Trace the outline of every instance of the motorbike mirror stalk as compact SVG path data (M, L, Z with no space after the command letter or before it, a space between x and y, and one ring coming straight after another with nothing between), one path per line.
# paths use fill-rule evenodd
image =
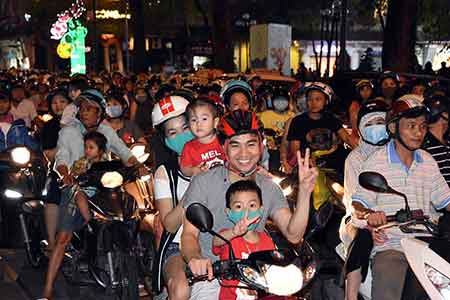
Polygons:
M217 237L222 240L228 245L229 249L229 257L231 261L235 260L235 255L232 248L231 242L213 230L212 230L214 223L213 216L207 207L199 203L193 203L189 205L186 211L186 219L190 222L198 229L202 232L207 232L212 235Z
M405 205L404 210L400 210L397 214L398 219L400 222L404 222L410 219L412 215L406 195L394 189L388 185L387 181L384 176L376 172L368 172L362 172L359 176L359 184L364 188L377 193L381 193L394 194L400 196L404 199Z

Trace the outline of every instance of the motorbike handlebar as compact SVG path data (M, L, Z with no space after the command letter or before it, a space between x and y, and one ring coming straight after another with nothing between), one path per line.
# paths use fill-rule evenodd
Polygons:
M234 277L233 276L235 268L233 263L237 261L223 260L225 261L217 261L212 264L213 272L213 278L219 278L230 277L225 279L229 279ZM192 272L188 265L187 267L186 265L185 274L189 285L193 285L194 283L202 281L206 281L208 279L208 275L195 276Z

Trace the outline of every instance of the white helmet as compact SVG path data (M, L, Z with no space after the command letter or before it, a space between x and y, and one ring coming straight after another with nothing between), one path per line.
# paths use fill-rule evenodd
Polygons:
M334 92L332 88L328 85L324 83L320 82L306 82L304 86L305 94L307 94L312 90L317 90L323 93L327 98L327 104L331 104L330 103L334 94Z
M422 103L424 102L424 97L420 95L412 94L406 94L402 96L397 100L408 101L410 101Z
M179 116L184 113L189 103L186 99L180 96L169 96L160 100L154 107L152 113L152 118L153 126L157 126L157 125L161 124L169 119Z

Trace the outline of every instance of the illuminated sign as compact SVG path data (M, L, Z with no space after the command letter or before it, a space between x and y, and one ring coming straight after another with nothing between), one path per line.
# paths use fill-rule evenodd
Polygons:
M104 9L100 10L96 10L96 18L99 19L131 19L131 15L129 14L121 13L117 10L107 10Z

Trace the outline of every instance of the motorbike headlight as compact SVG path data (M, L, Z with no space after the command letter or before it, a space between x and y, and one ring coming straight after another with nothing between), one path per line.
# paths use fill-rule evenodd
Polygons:
M47 122L53 119L53 116L49 114L45 114L39 117L43 122Z
M14 199L18 199L22 197L23 195L19 192L13 190L7 189L6 189L4 193L4 195L8 198Z
M130 150L135 157L137 158L138 162L143 163L149 158L150 154L146 152L145 151L146 146L142 144L134 144L130 149Z
M335 194L342 195L344 194L344 189L342 185L336 182L335 181L332 185L332 189L337 193Z
M108 188L116 188L122 185L123 183L123 178L121 174L115 171L111 172L107 172L102 175L101 180L100 180L103 187Z
M15 147L11 152L11 158L15 163L23 165L29 162L31 157L31 152L25 147Z
M425 264L425 271L428 278L431 282L436 288L443 297L443 299L449 299L450 293L450 278L449 278L429 265Z
M301 270L296 266L292 264L285 266L281 266L271 265L266 269L265 277L269 287L268 291L273 294L283 296L291 295L297 292L302 288L303 284L303 274ZM286 280L287 277L290 280Z
M280 185L280 183L286 178L275 176L273 176L272 179L272 181L278 185Z

